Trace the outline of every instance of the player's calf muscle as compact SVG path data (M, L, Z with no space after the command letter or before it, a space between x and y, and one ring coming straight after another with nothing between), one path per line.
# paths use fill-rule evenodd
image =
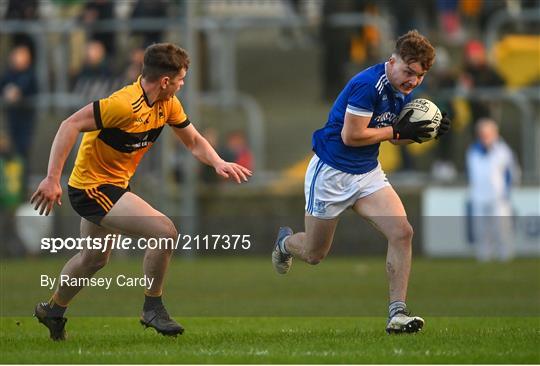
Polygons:
M319 264L326 256L326 254L320 253L314 252L316 253L309 253L306 258L306 261L308 264L315 265Z

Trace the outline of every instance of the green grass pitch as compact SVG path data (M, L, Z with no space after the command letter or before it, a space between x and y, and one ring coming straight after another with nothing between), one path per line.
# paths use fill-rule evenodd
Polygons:
M386 282L383 258L330 258L317 267L295 262L292 272L286 276L274 275L268 258L205 257L186 260L176 257L170 268L164 300L169 310L186 329L185 334L176 338L164 337L139 325L137 317L142 303L141 288L84 289L68 309L68 340L60 343L49 341L45 328L30 316L34 303L48 298L50 291L39 286L39 274L56 275L64 262L62 258L1 262L0 273L1 296L0 349L2 363L540 363L540 259L519 260L512 263L479 264L471 260L414 260L408 302L414 312L426 318L426 327L419 334L391 336L384 332L386 309ZM133 275L140 274L141 258L114 259L98 276Z

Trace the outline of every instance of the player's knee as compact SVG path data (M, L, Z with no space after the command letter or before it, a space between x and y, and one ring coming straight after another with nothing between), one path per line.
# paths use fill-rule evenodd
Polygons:
M106 266L109 260L109 256L107 255L97 255L83 254L82 256L83 266L88 269L94 272L96 272Z
M408 240L411 240L414 234L414 230L411 224L407 222L403 230L404 231L403 234Z
M178 233L174 224L168 217L164 216L160 218L159 229L159 237L164 238L171 238L175 240L177 239Z
M164 252L168 254L172 254L174 245L172 244L177 240L178 232L173 222L167 216L163 216L159 218L158 227L155 234L157 238L163 239L167 239L163 244L158 247L159 251Z
M412 227L409 222L405 222L397 226L393 234L394 236L393 240L400 242L410 243L414 234L414 231Z

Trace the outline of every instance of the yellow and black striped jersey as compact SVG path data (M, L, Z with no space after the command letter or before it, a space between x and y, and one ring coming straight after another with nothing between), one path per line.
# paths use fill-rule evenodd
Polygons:
M158 137L163 127L166 123L174 127L183 128L190 124L181 104L176 96L166 101L158 101L150 105L141 85L141 76L136 82L119 90L108 97L94 102L93 107L95 121L98 130L84 133L73 170L69 180L69 185L79 189L88 189L104 184L111 184L126 188L141 159Z

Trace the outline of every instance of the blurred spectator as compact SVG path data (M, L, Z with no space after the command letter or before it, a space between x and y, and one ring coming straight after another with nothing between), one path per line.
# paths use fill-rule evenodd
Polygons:
M103 44L99 41L93 40L86 45L84 62L83 66L75 78L73 92L87 99L94 100L104 97L117 87L118 80L113 77L113 73L108 64L106 50Z
M246 138L244 131L240 130L230 132L227 136L224 146L220 146L218 130L212 128L207 128L201 132L202 136L215 148L223 158L225 160L233 162L243 166L249 169L253 169L253 156ZM210 183L215 183L223 180L218 176L216 175L214 169L211 167L205 165L201 167L200 177L203 182Z
M236 163L245 167L251 170L253 169L253 156L248 144L247 139L244 132L240 130L231 132L227 137L226 144L223 153L224 160L230 161Z
M114 3L109 0L92 0L87 1L81 15L81 21L88 29L89 39L101 42L104 46L107 54L114 55L115 51L115 36L113 32L109 31L100 31L95 27L94 23L104 20L109 20L114 18Z
M9 0L5 18L9 20L19 20L23 21L38 20L38 0ZM27 33L16 33L13 35L12 46L24 45L28 46L33 57L35 48L33 38Z
M466 34L470 37L471 34L480 34L480 17L482 13L485 1L481 0L460 0L459 5L460 14L462 15L463 24L465 29ZM490 2L497 3L496 1L492 1Z
M337 27L330 22L331 15L350 12L361 12L363 9L363 1L346 0L334 1L325 0L323 4L321 30L321 36L323 44L322 57L323 55L323 98L330 100L334 100L345 84L348 78L345 65L346 66L350 58L351 38L359 31L348 27Z
M477 87L504 86L504 81L501 77L488 63L487 52L483 43L477 40L470 40L465 47L465 65L463 77L461 81L466 84L467 87L471 89Z
M447 95L440 95L441 92L451 93L456 86L456 74L451 68L451 62L450 55L446 48L442 47L436 47L436 60L425 82L426 92L431 100L439 107L442 112L446 112L450 119L454 120L455 115L454 108L452 101ZM457 175L457 171L452 159L452 151L453 137L457 130L454 127L446 134L444 139L438 140L436 147L437 151L437 155L432 167L432 174L435 179L441 181L451 181L455 179Z
M12 153L19 155L25 164L28 159L30 150L35 126L36 113L34 105L35 101L30 99L38 93L38 86L33 66L33 62L30 48L26 45L19 45L12 49L9 56L9 66L5 73L0 77L0 90L5 109L7 124L7 129L12 147ZM27 174L24 174L23 187L26 187L26 180Z
M441 32L446 41L452 44L461 44L465 38L465 34L463 30L459 13L459 0L437 0L437 13L439 17L440 26Z
M129 63L125 69L124 80L127 84L128 83L136 81L138 77L141 73L144 59L144 54L145 48L135 48L131 50L130 59Z
M459 79L459 87L467 91L477 88L494 87L504 87L504 81L500 75L488 64L487 53L484 44L477 40L471 40L465 45L464 55L465 59L463 72ZM481 118L490 116L489 104L483 101L471 100L470 104L473 123Z
M494 256L499 260L504 261L511 260L514 256L512 217L512 209L510 201L510 193L511 185L519 180L520 172L512 151L509 147L499 136L499 131L496 123L492 119L482 118L476 125L477 141L468 148L466 159L469 182L469 196L472 212L473 235L478 261L490 261Z
M10 146L10 141L4 130L0 129L0 231L2 234L2 240L0 240L0 256L4 257L23 254L24 250L16 235L14 230L15 224L15 211L17 207L21 202L23 197L22 177L24 168L20 157L13 153L13 149Z
M19 157L15 154L11 148L9 139L4 132L0 130L0 208L10 210L16 208L21 201L22 197L22 176L23 172L22 163Z
M131 17L135 19L138 18L165 18L167 15L167 9L169 2L168 0L137 0L132 13ZM132 35L142 38L142 47L145 48L154 43L162 42L163 36L163 30L156 31L134 31Z
M428 33L433 29L437 28L436 18L431 14L436 14L437 10L436 3L432 0L414 0L414 6L411 6L411 2L407 0L399 0L397 1L380 2L380 7L384 6L386 8L387 12L391 14L394 26L394 34L404 34L413 29L417 29L422 33Z

